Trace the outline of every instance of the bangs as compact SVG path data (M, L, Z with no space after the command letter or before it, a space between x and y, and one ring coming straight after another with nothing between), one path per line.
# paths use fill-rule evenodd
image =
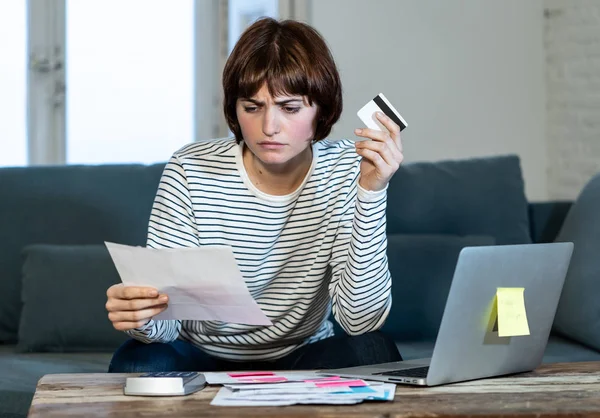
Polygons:
M252 98L266 82L269 93L272 97L283 96L306 96L311 105L314 94L314 90L310 84L305 71L302 70L293 56L281 54L277 54L277 49L274 45L263 54L254 54L248 63L242 70L238 80L238 97L243 98Z

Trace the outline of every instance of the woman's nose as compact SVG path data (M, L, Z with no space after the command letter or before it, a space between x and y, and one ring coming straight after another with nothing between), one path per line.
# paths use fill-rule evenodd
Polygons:
M273 136L278 133L279 133L280 129L279 120L278 121L277 111L269 109L265 113L263 121L263 133L267 136Z

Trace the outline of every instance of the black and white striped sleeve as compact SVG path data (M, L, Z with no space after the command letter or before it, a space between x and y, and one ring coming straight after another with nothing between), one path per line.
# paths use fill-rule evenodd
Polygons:
M339 226L332 252L332 277L329 287L329 291L332 301L332 311L336 320L349 335L357 335L379 329L385 322L391 307L391 276L388 268L386 226L386 217L387 189L376 192L368 191L356 185L346 201L347 206Z
M181 162L175 154L165 166L151 212L148 229L147 247L154 248L178 248L199 246L199 238L186 173ZM181 320L156 320L152 319L143 327L126 332L132 337L145 343L158 342L170 342L176 340L180 334L181 328Z

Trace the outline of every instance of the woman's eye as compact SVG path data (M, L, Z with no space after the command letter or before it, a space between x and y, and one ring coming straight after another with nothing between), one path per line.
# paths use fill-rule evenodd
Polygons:
M250 113L252 113L256 111L257 109L258 108L253 106L251 107L244 107L245 112Z
M291 114L299 112L300 108L298 107L283 107L284 111Z

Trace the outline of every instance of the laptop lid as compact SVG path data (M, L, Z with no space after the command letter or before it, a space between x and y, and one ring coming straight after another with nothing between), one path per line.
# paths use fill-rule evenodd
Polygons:
M427 381L427 385L433 385L527 371L538 367L542 359L554 318L573 249L573 243L560 243L466 247L460 253L431 360ZM498 288L524 288L523 296L530 335L500 337L496 326L495 305Z

